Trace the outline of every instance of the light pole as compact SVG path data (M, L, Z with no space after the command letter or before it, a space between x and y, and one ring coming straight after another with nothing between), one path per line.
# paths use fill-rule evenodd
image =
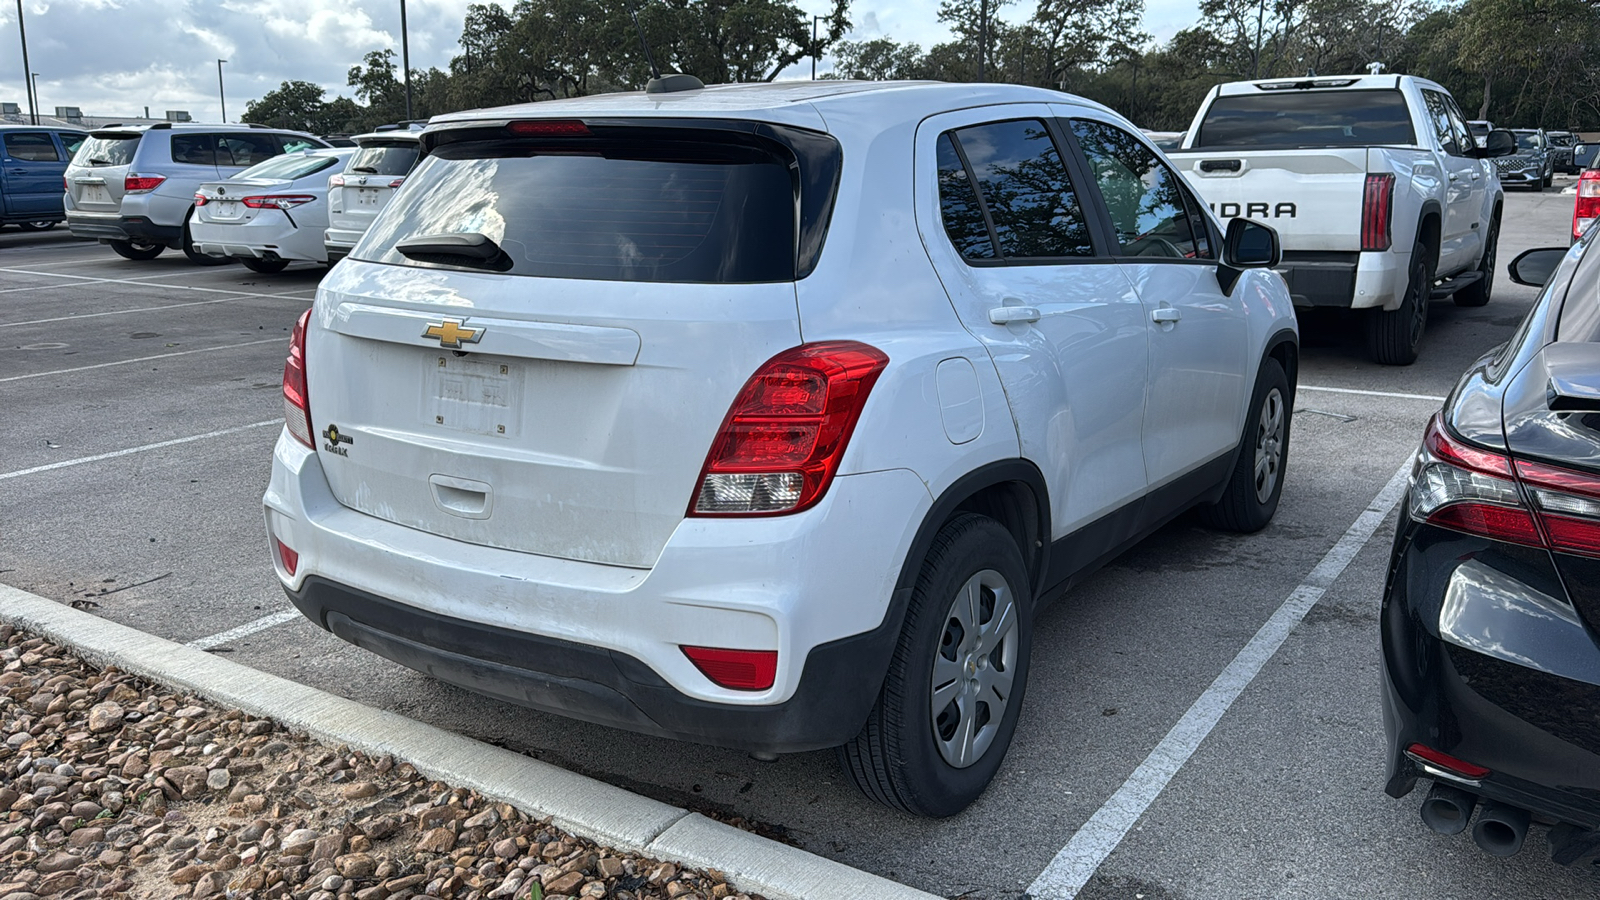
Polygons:
M413 118L412 105L412 91L409 62L409 52L407 19L406 0L401 0L402 56L402 62L404 73L405 101L405 117L408 122Z
M221 113L222 123L226 124L225 94L224 90L223 71L222 66L227 60L218 58L217 64L219 87L219 103L221 107Z
M988 12L988 0L982 0L980 7L979 45L978 50L978 82L986 81L987 26Z
M811 79L816 81L816 73L819 53L818 40L818 24L825 16L819 16L813 15L813 21L812 68Z
M31 97L32 97L31 104L36 107L38 102L37 81L41 74L34 71L31 75L30 87L32 92Z
M18 19L25 78L25 91L28 95L31 121L32 125L39 125L36 92L33 86L31 68L28 58L22 0L17 0Z

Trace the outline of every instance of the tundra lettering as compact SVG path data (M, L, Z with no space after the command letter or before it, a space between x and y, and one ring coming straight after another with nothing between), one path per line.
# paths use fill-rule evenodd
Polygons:
M1272 206L1267 203L1255 202L1244 204L1233 202L1224 202L1220 204L1208 203L1209 208L1223 218L1233 218L1241 216L1265 219L1269 218L1296 218L1296 203L1282 202Z

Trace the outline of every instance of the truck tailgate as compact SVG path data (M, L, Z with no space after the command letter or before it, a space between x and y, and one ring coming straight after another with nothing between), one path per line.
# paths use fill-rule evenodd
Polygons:
M1213 212L1223 221L1236 217L1251 218L1272 226L1278 231L1285 251L1359 251L1364 187L1371 150L1366 148L1240 151L1229 147L1210 150L1187 150L1168 153L1171 160Z

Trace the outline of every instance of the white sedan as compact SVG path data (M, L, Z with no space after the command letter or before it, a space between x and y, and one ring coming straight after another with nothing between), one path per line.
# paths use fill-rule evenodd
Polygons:
M322 236L328 225L328 171L342 166L355 151L351 148L309 150L277 156L229 179L202 184L195 196L195 214L190 224L194 247L208 256L239 258L251 270L264 273L281 271L293 260L328 262Z

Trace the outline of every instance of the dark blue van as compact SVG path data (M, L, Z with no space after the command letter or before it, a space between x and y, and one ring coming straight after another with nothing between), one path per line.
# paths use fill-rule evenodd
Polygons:
M88 136L85 132L40 126L0 125L0 204L0 224L16 224L29 231L52 227L65 219L63 203L65 171L73 155Z

